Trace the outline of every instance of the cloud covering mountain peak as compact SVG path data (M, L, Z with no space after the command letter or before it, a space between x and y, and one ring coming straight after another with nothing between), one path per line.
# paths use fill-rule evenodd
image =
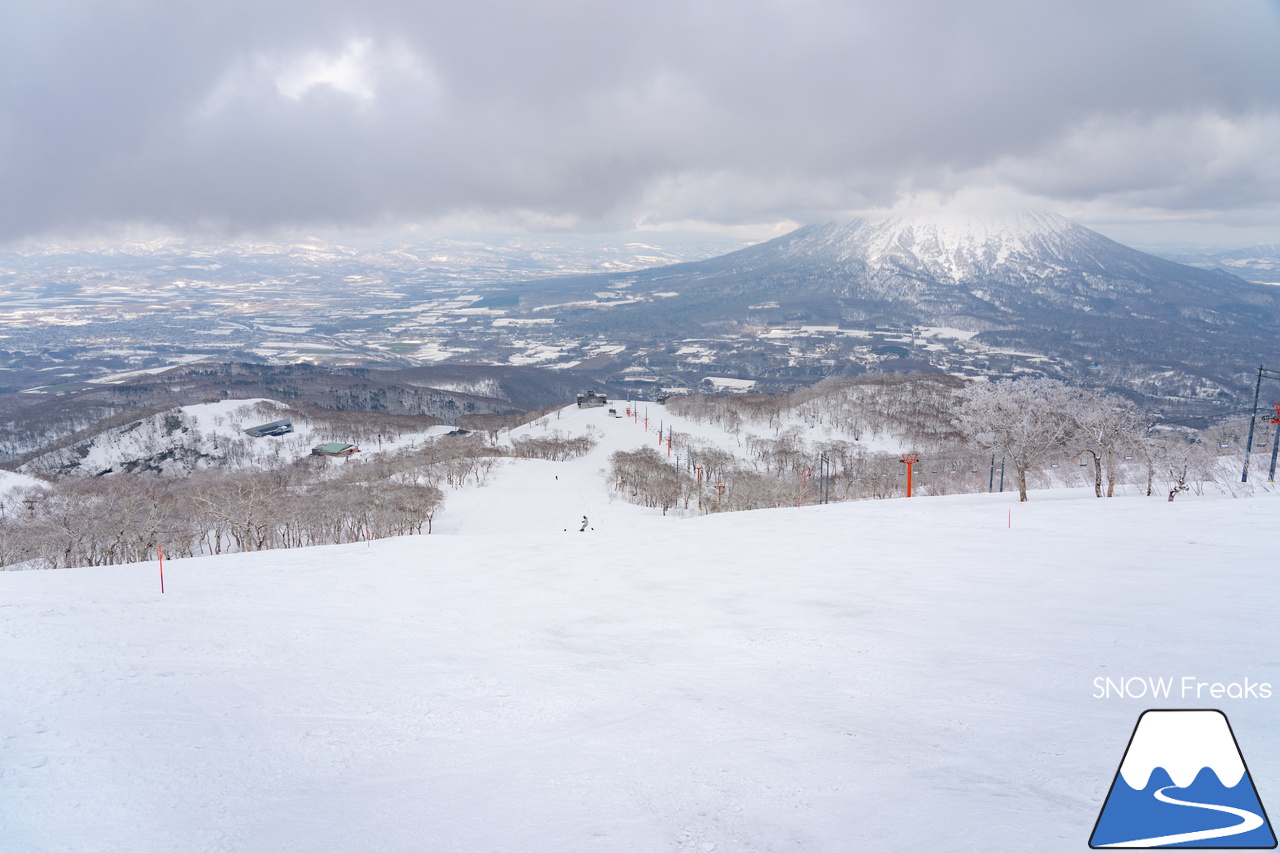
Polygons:
M727 225L807 221L892 205L910 193L1000 189L1089 218L1280 222L1280 19L1273 2L1241 2L1224 9L1178 0L1061 4L979 0L961 7L935 0L909 4L699 0L642 4L370 1L356 6L331 2L103 5L74 0L67 4L3 4L0 13L0 145L0 239L126 223L258 233L281 227L402 225L451 219L605 230L681 222Z

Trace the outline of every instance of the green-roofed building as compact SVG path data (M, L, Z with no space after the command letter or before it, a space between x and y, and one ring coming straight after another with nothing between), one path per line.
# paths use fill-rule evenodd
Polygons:
M354 445L337 442L329 442L315 447L311 450L313 455L323 456L340 457L345 458L361 451L358 447Z

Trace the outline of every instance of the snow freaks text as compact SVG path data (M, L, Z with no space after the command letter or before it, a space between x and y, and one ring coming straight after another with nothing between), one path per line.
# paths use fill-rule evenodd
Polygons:
M1165 699L1172 698L1185 700L1202 699L1268 699L1273 696L1271 683L1254 681L1249 678L1231 682L1205 681L1193 676L1171 677L1127 677L1115 678L1099 676L1093 680L1094 691L1092 695L1094 699Z

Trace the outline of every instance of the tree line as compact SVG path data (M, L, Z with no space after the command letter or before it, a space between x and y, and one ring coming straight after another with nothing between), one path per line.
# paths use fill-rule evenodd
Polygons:
M444 486L483 485L501 457L567 459L590 451L594 439L553 434L518 439L513 448L498 446L477 435L445 436L420 446L345 461L309 456L275 469L215 469L192 471L186 476L163 476L157 472L121 473L98 477L68 476L6 496L0 518L0 566L48 568L118 564L154 559L159 548L169 558L347 543L406 534L432 533L432 524L444 504Z
M1153 416L1123 397L1044 378L969 383L939 374L869 374L854 379L832 378L790 393L717 396L693 395L668 399L667 409L697 421L720 425L736 437L740 452L734 453L676 434L670 459L651 449L613 454L610 473L614 489L627 500L664 509L695 506L706 512L802 504L826 497L835 501L903 495L906 469L900 453L869 449L868 445L898 444L902 451L921 454L913 473L917 495L988 491L1009 485L1026 501L1029 490L1054 484L1091 485L1097 497L1112 497L1119 482L1139 482L1151 495L1160 487L1171 501L1180 493L1212 483L1235 490L1220 454L1222 444L1239 449L1238 426L1220 424L1202 434L1158 429Z

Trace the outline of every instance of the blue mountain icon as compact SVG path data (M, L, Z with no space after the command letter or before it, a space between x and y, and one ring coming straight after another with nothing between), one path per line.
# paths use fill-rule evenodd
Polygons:
M1278 844L1226 716L1218 710L1148 710L1140 716L1090 839L1090 848L1154 849L1159 848L1274 849Z

